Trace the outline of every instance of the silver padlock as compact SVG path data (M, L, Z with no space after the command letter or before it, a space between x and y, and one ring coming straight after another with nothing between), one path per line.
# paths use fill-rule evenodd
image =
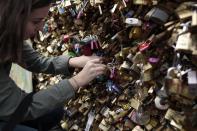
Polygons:
M186 31L188 31L188 28L190 24L190 22L186 22L188 23L184 23L180 25L184 27L183 28L181 32L180 31L179 36L177 40L175 50L178 51L189 52L191 53L192 51L191 46L192 48L192 44L191 33Z
M132 26L141 26L142 25L142 21L136 18L126 18L125 23Z
M195 71L189 71L188 74L188 81L189 91L191 94L192 95L197 96L197 72Z
M146 13L145 20L149 20L148 21L150 20L158 24L162 24L161 25L165 24L168 20L170 16L170 15L169 11L166 11L168 10L163 7L158 7L160 6L152 8L147 14Z

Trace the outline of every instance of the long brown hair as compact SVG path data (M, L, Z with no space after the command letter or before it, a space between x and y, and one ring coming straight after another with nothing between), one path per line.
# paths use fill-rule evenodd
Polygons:
M32 10L46 6L50 4L53 0L5 0L0 0L0 63L3 63L8 61L19 62L19 64L22 60L22 55L24 36L24 32L28 17L30 14Z

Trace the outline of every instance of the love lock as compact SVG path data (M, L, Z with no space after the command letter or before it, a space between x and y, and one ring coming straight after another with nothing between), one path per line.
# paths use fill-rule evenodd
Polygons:
M177 94L181 93L182 88L182 84L181 71L174 67L172 67L168 69L166 79L165 77L165 82L164 87L167 92L167 94L175 94L179 93Z

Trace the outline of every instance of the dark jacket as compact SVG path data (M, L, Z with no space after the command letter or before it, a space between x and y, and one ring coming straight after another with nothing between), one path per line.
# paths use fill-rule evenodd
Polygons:
M62 105L68 100L73 97L75 93L73 88L66 78L65 80L63 80L59 83L45 90L40 91L36 93L33 97L33 101L31 105L28 109L26 116L25 114L25 119L28 120L37 118L51 111L61 105ZM7 63L0 64L0 120L7 120L10 116L15 110L21 101L27 94L18 87L15 83L9 76L10 71L12 63L11 62L7 62ZM41 55L37 52L29 45L26 43L24 44L23 55L23 59L25 67L23 66L25 68L30 71L39 73L56 74L70 75L68 64L69 57L65 56L54 57L52 58L47 58Z

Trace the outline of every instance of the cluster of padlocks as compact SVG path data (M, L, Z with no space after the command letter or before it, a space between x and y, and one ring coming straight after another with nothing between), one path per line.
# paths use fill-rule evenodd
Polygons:
M106 131L168 131L193 131L197 130L197 2L193 1L175 0L76 0L62 0L54 4L50 9L49 16L47 17L43 32L39 32L39 36L34 39L35 44L35 48L45 56L55 56L64 54L72 56L91 55L97 55L102 57L109 70L107 74L97 78L85 88L77 92L76 97L65 104L65 116L62 122L62 127L67 130L86 131L97 131L101 130ZM53 76L41 74L37 74L35 78L38 82L36 86L38 90L59 82L64 76Z

